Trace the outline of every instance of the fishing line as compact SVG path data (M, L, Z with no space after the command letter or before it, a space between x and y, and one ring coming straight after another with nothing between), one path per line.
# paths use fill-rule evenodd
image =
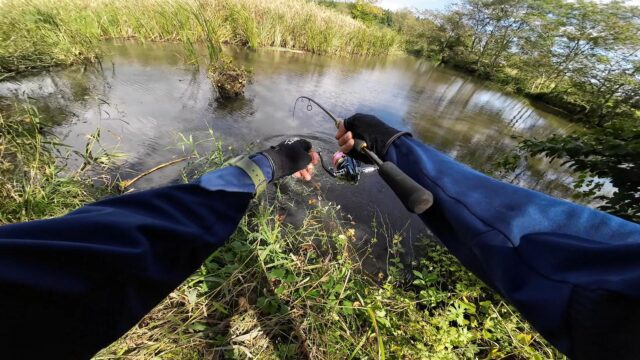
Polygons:
M361 174L368 173L375 171L378 167L365 167L361 162L354 159L339 151L334 154L332 158L332 166L329 166L326 162L320 151L318 153L322 167L329 176L355 184L359 181ZM335 128L339 128L341 120L335 116L321 104L312 98L307 96L299 96L294 102L292 118L294 121L298 102L307 101L306 110L309 112L313 110L313 105L317 106L322 111L330 118L334 121Z

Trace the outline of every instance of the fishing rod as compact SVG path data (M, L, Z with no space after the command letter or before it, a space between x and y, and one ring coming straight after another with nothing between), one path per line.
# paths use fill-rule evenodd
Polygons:
M305 96L300 96L294 101L293 115L295 118L295 111L298 101L302 99L308 101L307 107L307 111L312 111L313 109L314 108L311 106L311 102L312 103L316 105L327 115L334 121L334 125L339 129L340 119L335 116L328 110L319 103L313 99L309 97Z
M418 214L422 213L432 206L433 202L433 197L432 193L423 187L398 168L394 163L387 161L383 161L373 152L368 148L366 142L361 139L355 139L354 150L367 156L377 168L380 175L387 184L394 192L409 211ZM330 169L325 163L321 155L320 156L323 169L330 175L337 178L342 178L355 183L359 180L361 174L375 171L376 167L363 167L360 162L341 152L336 152L333 157L333 164L334 168ZM313 99L307 96L299 96L294 103L293 114L294 118L296 106L300 99L309 101L305 110L309 111L313 110L313 103L335 122L334 124L338 129L342 120L333 115L329 110Z

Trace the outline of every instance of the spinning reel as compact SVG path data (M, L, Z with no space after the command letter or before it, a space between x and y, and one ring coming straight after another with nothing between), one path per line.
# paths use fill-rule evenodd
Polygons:
M322 156L319 153L323 169L331 176L353 183L357 183L361 174L373 172L377 170L383 179L403 203L408 210L414 213L419 214L427 210L433 203L433 195L419 184L402 171L394 164L388 161L383 161L373 152L368 149L366 143L360 139L355 139L355 143L353 151L357 151L367 156L375 166L362 166L362 163L354 159L339 151L335 153L332 158L333 167L329 167L325 162ZM333 120L336 128L339 128L340 120L329 111L316 101L309 97L305 96L300 96L295 100L293 111L293 115L295 118L295 111L298 101L302 99L308 101L306 109L311 112L314 104Z
M321 153L319 152L321 163L324 170L331 176L338 179L355 184L360 180L361 174L371 173L376 171L378 167L372 166L364 166L361 162L350 157L338 150L332 157L332 167L327 165Z

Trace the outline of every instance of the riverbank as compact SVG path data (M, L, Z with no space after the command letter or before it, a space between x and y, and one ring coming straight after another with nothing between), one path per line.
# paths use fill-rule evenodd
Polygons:
M398 49L399 36L393 30L367 26L351 18L310 2L290 0L226 0L222 1L204 0L193 2L184 0L166 1L138 0L131 1L119 0L108 1L68 0L57 1L39 0L34 1L11 0L0 3L0 80L4 77L30 70L42 69L57 65L67 65L88 61L97 61L100 56L100 42L109 39L135 39L139 41L168 41L183 43L189 61L197 61L196 44L205 44L214 52L224 43L248 47L254 49L260 47L280 47L322 54L341 55L372 55L387 54Z
M410 265L401 263L400 235L381 235L370 242L391 240L386 273L367 275L361 264L363 255L351 247L358 232L352 223L340 220L338 208L320 200L297 227L289 224L284 208L291 200L278 191L267 201L255 203L230 242L211 256L201 269L120 340L99 354L95 358L167 358L171 359L218 358L309 358L313 359L386 358L431 359L471 358L562 358L517 313L465 269L441 247L425 241L422 256ZM14 8L0 15L16 42L0 51L20 56L0 58L6 75L51 66L96 60L101 39L124 38L142 41L176 41L184 45L186 61L195 43L232 43L250 47L266 44L283 46L327 54L376 54L391 51L384 31L353 24L351 19L338 22L314 13L306 13L309 3L276 2L290 7L268 13L271 2L252 2L267 9L253 26L245 15L254 11L241 6L239 1L215 2L229 7L227 13L187 6L185 2L158 3L157 13L147 2L39 2L30 8L9 1ZM2 159L7 170L3 179L13 190L5 194L7 223L56 216L110 193L110 180L96 185L96 172L111 162L109 154L92 150L100 133L89 134L83 165L76 170L64 168L52 147L56 141L33 108L15 110L3 110ZM184 170L187 181L200 172L217 167L225 157L215 139L205 139L215 145L196 159L198 171ZM165 19L169 13L184 11L184 17ZM209 19L225 25L217 29ZM286 37L281 29L290 29ZM181 33L174 28L191 30ZM296 183L285 183L295 189ZM170 85L177 88L177 79Z
M202 359L375 359L467 359L471 358L558 359L563 357L543 340L510 306L466 270L445 249L426 237L420 240L421 257L411 264L402 264L401 234L390 234L379 224L371 244L391 238L387 271L376 275L365 272L362 263L368 252L355 248L357 231L352 223L343 220L338 207L321 199L306 204L306 199L317 198L318 190L288 178L272 188L251 204L249 211L230 240L207 260L200 269L121 339L99 353L94 359ZM212 138L193 141L211 144L211 149L184 169L185 179L220 166L224 158L219 142ZM300 225L288 217L300 206L308 209Z
M417 359L488 358L563 358L560 354L546 343L513 309L465 269L443 248L426 238L421 239L423 256L410 265L401 263L401 234L389 235L380 227L380 237L371 239L372 243L394 239L389 251L387 272L373 276L363 271L362 260L366 255L353 247L357 231L341 219L338 208L324 201L315 202L300 226L290 225L286 214L297 199L313 196L308 188L287 179L286 186L294 190L283 193L276 188L254 203L232 238L209 258L198 271L122 338L96 355L95 359L189 359L212 358L310 359L401 358ZM59 216L114 192L107 186L96 186L96 181L109 185L111 181L95 178L113 161L113 155L93 150L100 140L99 132L89 136L83 163L75 170L62 167L59 158L53 152L56 140L48 135L48 126L32 106L0 110L0 144L2 165L0 215L2 224ZM211 139L194 139L194 143L209 143L210 148L199 155L191 147L192 162L182 171L186 180L222 164L225 158L220 142Z
M97 358L169 358L188 359L213 357L250 358L304 358L321 359L378 358L383 351L387 358L435 359L468 358L552 358L561 357L494 293L482 285L440 247L424 243L415 263L402 263L401 234L383 234L382 223L371 223L371 217L359 224L339 220L340 210L293 181L282 184L295 190L294 194L281 190L264 203L255 203L231 242L214 254L204 267L123 338L102 352ZM328 97L333 83L359 85L342 91L329 101L340 107L339 96L350 91L351 101L338 111L351 111L356 104L375 103L385 110L412 109L415 114L415 136L422 134L417 125L426 123L442 131L452 124L479 125L462 140L457 132L452 147L464 142L466 151L456 153L462 161L469 161L468 153L477 156L482 148L500 149L507 146L501 132L487 143L473 145L482 129L523 118L530 111L523 107L502 115L504 104L514 104L501 96L494 106L481 106L485 112L457 119L442 111L449 108L454 114L469 103L480 106L470 94L479 93L486 100L487 92L468 83L461 88L459 79L422 67L412 59L394 58L398 65L383 73L384 63L373 59L345 60L342 67L334 67L336 59L299 54L247 52L236 58L255 57L256 78L248 101L235 102L233 110L207 106L211 91L205 78L198 78L199 71L174 65L175 47L165 44L170 49L131 57L129 68L121 57L105 59L111 66L106 71L77 68L69 77L44 75L45 80L59 85L50 92L77 100L71 106L88 125L81 127L77 137L84 138L86 130L101 125L103 134L116 133L125 148L129 139L137 144L151 142L151 147L128 148L129 155L152 158L155 153L167 158L176 142L160 142L150 136L156 131L198 129L193 121L239 126L217 135L222 140L256 126L274 128L290 117L290 99L305 89L301 84L325 84L314 90ZM372 244L391 242L390 251L379 258L390 265L386 272L367 274L361 262L366 254L353 249L354 238L362 235L363 229L379 231L379 235L366 240ZM184 133L183 140L212 146L199 149L199 171L217 167L225 156L221 143ZM330 192L346 197L345 193L369 192L376 187L365 178L359 187L335 186ZM294 131L320 135L324 121L309 121ZM398 88L410 91L405 98L446 99L457 102L406 102L397 95ZM317 205L294 225L289 222L299 211L317 200ZM126 55L156 46L118 47ZM194 105L180 94L205 94ZM84 91L66 94L68 80ZM249 133L241 144L265 135ZM100 110L84 104L97 97ZM382 204L374 194L367 194L366 201ZM85 74L96 82L83 83L79 74ZM140 132L127 135L127 123ZM186 168L186 181L198 174ZM422 121L431 115L444 122ZM294 208L288 207L293 195L298 200ZM257 107L268 99L272 108ZM31 81L29 88L38 88L39 81ZM150 162L135 168L148 169ZM293 60L304 57L309 58L301 63ZM137 92L125 91L127 85ZM314 145L323 145L316 137ZM436 139L450 138L441 134ZM232 113L248 117L228 116Z
M111 155L94 151L93 147L99 139L99 134L92 134L88 140L83 165L78 169L71 169L64 167L60 157L55 152L56 139L48 134L49 125L44 122L37 109L27 104L0 107L0 224L5 224L61 216L85 204L96 200L110 193L110 182L102 171L109 164Z
M528 156L544 156L550 159L562 159L573 169L581 173L573 188L586 200L600 202L599 209L631 221L640 222L640 206L637 199L640 194L639 162L640 154L640 69L637 55L640 50L640 24L637 20L640 15L640 7L623 2L568 1L554 0L550 3L530 2L509 2L481 3L474 0L463 0L442 11L423 13L419 16L408 11L383 12L375 19L380 25L395 29L407 39L407 50L476 77L496 84L505 90L545 104L563 112L563 117L580 125L581 129L569 134L524 140L521 147ZM602 194L603 182L605 178L615 189L613 193ZM375 6L367 14L375 14Z

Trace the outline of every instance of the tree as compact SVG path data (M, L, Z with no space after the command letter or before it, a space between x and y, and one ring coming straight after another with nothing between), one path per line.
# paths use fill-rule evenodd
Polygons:
M585 196L600 202L599 209L632 221L640 222L640 119L633 119L613 121L600 128L587 130L566 136L555 135L542 141L532 140L525 140L521 146L532 155L544 155L553 158L565 159L572 168L583 174L573 187ZM595 179L607 179L616 188L611 196L600 193L604 183Z
M373 0L356 0L351 6L351 14L353 18L369 24L391 25L391 16L389 12L375 5L377 1Z
M532 154L564 159L572 167L583 175L576 183L576 190L601 202L601 209L631 220L640 221L640 8L615 0L611 2L548 0L464 0L449 11L421 13L411 21L405 13L396 24L401 32L420 39L411 41L424 55L495 81L519 92L538 99L567 112L570 119L586 126L581 131L564 136L558 135L542 140L530 139L521 145ZM606 179L616 188L611 196L600 194L603 182L593 181L594 177Z
M462 29L469 37L466 46L465 66L470 70L490 76L495 73L498 68L504 65L511 56L515 45L522 34L529 26L529 18L535 3L528 0L467 0L456 6L452 11L441 15L442 20L448 17L454 16L459 18L463 26L457 26L457 29Z

